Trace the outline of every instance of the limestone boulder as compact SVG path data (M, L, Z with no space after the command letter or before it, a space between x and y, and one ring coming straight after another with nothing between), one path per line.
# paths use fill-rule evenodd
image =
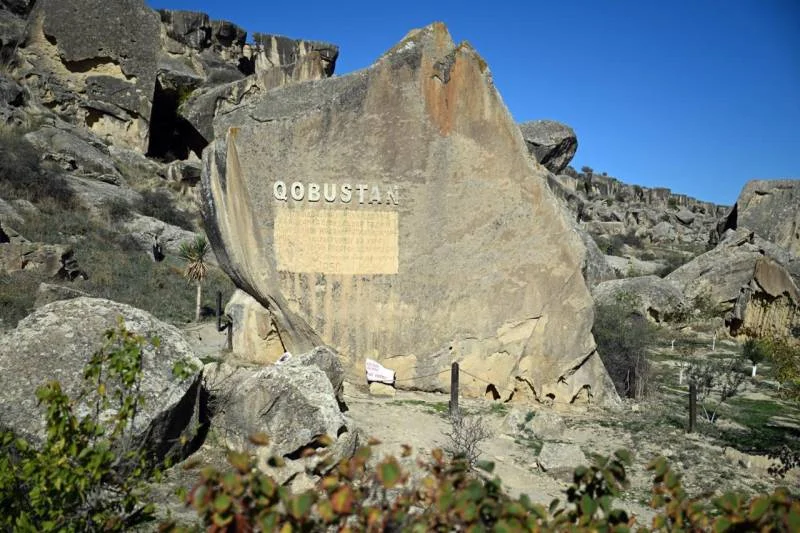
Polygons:
M45 126L40 129L26 134L25 138L40 151L43 159L53 161L65 172L117 185L123 183L123 179L105 145L98 142L94 142L71 127L63 128Z
M725 314L732 334L744 334L755 336L774 334L787 335L796 329L800 318L796 293L800 270L800 259L783 248L761 238L749 230L741 228L737 231L728 230L715 248L697 257L669 274L665 279L678 287L689 302L703 302Z
M87 387L83 379L84 368L92 355L104 345L106 332L117 327L118 319L122 319L128 330L149 339L159 337L159 347L148 345L144 348L140 389L145 401L133 421L134 438L159 457L175 454L179 457L187 451L199 426L200 376L201 363L194 355L179 331L147 313L124 304L102 299L81 297L52 303L37 309L17 325L16 329L0 338L0 426L8 427L35 441L42 439L45 426L43 407L37 404L35 390L51 380L58 380L64 392L74 398ZM173 366L180 362L195 369L186 378L173 375ZM82 415L89 414L87 404L79 403L77 412ZM113 416L113 409L102 416Z
M492 387L505 397L549 399L559 402L617 400L591 337L592 301L581 272L586 250L545 183L546 171L528 157L523 138L494 86L487 65L468 44L454 45L444 25L436 24L411 33L369 68L344 76L303 83L245 95L235 107L221 100L214 124L216 140L204 151L203 206L205 225L220 263L236 284L270 310L285 348L294 354L325 344L340 352L353 379L362 379L366 357L397 371L398 382L414 388L448 391L450 363L460 361L461 368L475 376L461 382L465 395L482 396Z
M651 275L606 281L597 285L592 292L596 302L603 305L613 305L621 301L633 302L640 314L656 322L661 322L687 316L690 310L690 306L686 301L683 294L677 286L664 279Z
M622 277L632 277L656 274L664 269L664 264L657 261L650 261L642 260L632 256L627 256L623 257L611 255L605 255L604 260L614 273L613 278Z
M530 429L536 437L546 440L553 440L557 439L563 435L567 428L563 418L558 414L548 410L538 410L535 414L530 423Z
M59 245L31 242L16 242L9 242L0 244L0 271L4 271L9 273L22 270L32 270L42 272L46 277L55 278L70 279L70 273L75 270L73 247L66 245Z
M534 158L554 174L558 174L567 167L576 152L578 144L575 132L569 127L561 123L550 120L536 120L520 124L520 128L529 151Z
M275 455L297 460L305 448L320 446L322 436L326 435L335 441L348 430L347 423L340 409L333 386L324 371L314 364L279 365L264 367L235 366L225 363L213 363L205 368L205 385L211 396L211 403L214 411L211 426L230 448L242 450L254 450L264 466L268 458ZM248 438L258 432L269 436L269 445L255 448Z
M36 293L36 298L33 307L38 308L53 302L61 300L66 300L81 297L90 297L91 295L78 289L68 286L51 283L40 283Z
M585 455L577 444L554 442L545 442L542 447L537 460L540 468L544 471L555 477L566 480L571 479L572 473L576 467L589 463Z
M28 79L28 86L42 103L70 122L86 126L100 134L112 136L115 142L143 151L147 149L148 129L157 72L157 59L160 46L160 26L158 15L141 0L38 0L29 17L25 48L19 51L29 72L19 72L20 76Z
M800 255L800 180L754 180L747 183L740 193L736 203L725 220L723 230L743 227L753 231L759 236L776 244L796 255Z

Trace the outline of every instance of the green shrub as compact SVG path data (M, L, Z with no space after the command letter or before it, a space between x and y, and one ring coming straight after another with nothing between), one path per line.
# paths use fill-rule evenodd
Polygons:
M191 231L195 229L190 215L176 207L169 193L163 190L147 190L142 193L142 198L137 207L137 210L144 215L152 217L172 225Z
M760 341L763 345L765 351L770 359L775 377L781 385L781 392L784 397L796 401L800 401L800 343L795 339L771 337Z
M593 456L593 466L577 466L563 501L556 499L547 507L533 503L525 494L515 499L506 495L499 479L473 474L464 462L447 462L441 450L434 450L430 460L417 460L424 472L421 480L413 482L394 457L386 457L373 468L366 466L373 453L369 445L335 465L323 459L322 479L317 488L296 494L256 468L254 460L244 453L230 452L228 458L232 469L221 471L208 466L186 497L186 503L195 509L206 527L214 531L546 531L629 531L634 527L647 527L614 504L628 486L627 468L632 461L627 451L620 450L611 457ZM647 466L653 477L650 504L656 510L650 526L652 531L787 531L800 527L800 503L784 488L749 499L738 493L727 493L709 500L690 498L682 486L680 476L672 470L664 458L657 458ZM189 531L173 522L161 524L161 532ZM266 443L265 435L253 436L254 443ZM485 463L481 467L491 474L494 465ZM405 446L404 457L410 455L411 449ZM280 459L273 458L272 465L280 464Z
M36 398L46 411L46 428L44 442L38 447L6 430L0 434L0 528L9 531L123 531L149 517L153 508L141 502L147 491L145 481L151 474L145 452L131 439L134 420L144 401L137 385L141 377L142 350L148 342L157 346L157 339L148 341L127 331L120 320L119 328L107 332L105 345L93 355L84 372L84 389L74 398L67 397L58 381L37 388ZM87 403L86 415L78 415L78 403ZM114 411L114 416L99 416L108 413Z
M619 394L624 397L641 398L646 394L651 370L645 351L648 346L655 343L655 327L636 311L637 305L636 298L623 298L612 304L601 304L595 307L595 319L592 331L597 345L597 350Z
M74 194L65 181L58 173L42 165L38 152L34 146L24 138L21 131L7 128L0 128L0 197L7 199L24 199L37 204L48 199L63 208L71 208L75 206L75 198Z

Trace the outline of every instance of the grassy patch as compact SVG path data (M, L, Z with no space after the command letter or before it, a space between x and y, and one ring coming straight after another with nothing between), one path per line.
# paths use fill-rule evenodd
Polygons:
M49 280L24 272L5 276L0 282L0 317L5 327L13 327L17 321L32 310L38 284L42 281L57 283L86 292L95 297L104 298L131 305L149 312L160 319L173 324L186 323L194 319L196 288L185 280L183 274L184 264L178 257L169 255L163 262L153 262L149 255L131 245L124 235L116 233L101 221L92 219L88 212L81 210L61 210L54 208L42 208L38 216L30 216L18 231L32 241L57 244L71 242L80 268L88 274L89 279L72 282ZM222 291L224 301L231 296L236 287L220 269L212 268L203 286L203 316L214 316L217 291Z
M783 444L796 448L800 438L800 430L789 427L785 427L770 423L771 419L776 416L800 419L800 410L796 407L788 405L782 402L767 400L757 400L737 397L730 400L728 405L724 405L722 409L722 416L744 427L745 429L722 428L716 425L704 425L702 432L742 451L755 454L761 454L778 450Z
M407 399L403 400L394 400L389 403L392 405L408 405L421 407L426 411L431 414L445 416L449 414L449 404L446 402L429 402L422 400Z

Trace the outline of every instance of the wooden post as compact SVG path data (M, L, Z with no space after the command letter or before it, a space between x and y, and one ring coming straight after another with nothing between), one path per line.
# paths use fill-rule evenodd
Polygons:
M695 383L690 383L689 392L689 427L688 432L693 433L695 428L696 422L696 398L697 392Z
M455 361L451 366L451 376L450 395L449 412L451 418L458 415L458 400L459 394L458 390L459 386L459 364Z
M217 327L218 332L222 332L224 329L222 323L222 291L217 291L216 309Z

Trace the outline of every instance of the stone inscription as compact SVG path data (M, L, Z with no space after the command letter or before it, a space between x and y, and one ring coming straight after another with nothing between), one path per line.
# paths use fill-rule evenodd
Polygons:
M287 202L291 201L298 202L355 203L373 205L399 205L399 185L390 185L337 183L293 182L289 183L278 180L273 183L273 195L276 200Z
M398 231L398 216L397 212L320 209L278 209L274 222L274 244L278 270L291 272L354 275L385 274L397 274L399 261Z

